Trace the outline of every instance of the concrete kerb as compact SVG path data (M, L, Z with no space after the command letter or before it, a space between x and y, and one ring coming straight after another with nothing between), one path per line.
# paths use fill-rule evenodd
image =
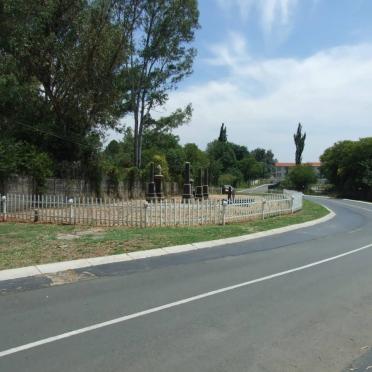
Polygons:
M218 246L243 242L255 239L288 232L326 222L334 218L336 214L330 209L326 207L330 214L318 219L302 223L274 229L251 234L228 238L169 247L139 251L115 255L82 259L45 264L5 270L0 271L0 281L2 281L54 273L68 270L121 262L179 253L214 247Z

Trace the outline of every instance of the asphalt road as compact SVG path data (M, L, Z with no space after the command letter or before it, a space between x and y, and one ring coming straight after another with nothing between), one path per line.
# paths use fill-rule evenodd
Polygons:
M179 254L92 268L89 274L96 279L60 286L44 288L33 283L23 283L22 291L10 290L0 297L0 371L150 371L154 372L245 371L330 371L367 370L372 363L372 205L340 200L316 199L334 210L337 216L326 223L287 233L232 245Z

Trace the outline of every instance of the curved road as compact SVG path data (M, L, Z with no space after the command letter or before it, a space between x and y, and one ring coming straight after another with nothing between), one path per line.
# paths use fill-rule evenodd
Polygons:
M105 265L90 269L89 275L100 278L56 287L46 287L35 279L0 283L6 289L0 299L0 371L152 371L156 372L247 371L365 371L372 365L372 205L343 200L315 199L336 212L336 217L325 223L291 232L241 243L192 252L116 264Z

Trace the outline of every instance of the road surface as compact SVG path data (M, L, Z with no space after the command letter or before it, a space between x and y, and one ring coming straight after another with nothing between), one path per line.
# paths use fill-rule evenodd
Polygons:
M372 363L372 205L342 200L315 199L336 211L336 217L325 223L308 228L242 243L180 254L91 268L86 275L95 278L66 285L51 287L37 279L7 283L8 288L0 298L0 371L101 371L201 372L209 371L365 371Z

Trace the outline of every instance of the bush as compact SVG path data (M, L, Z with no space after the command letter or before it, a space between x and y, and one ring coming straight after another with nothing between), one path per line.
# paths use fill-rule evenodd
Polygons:
M37 193L42 192L46 179L52 175L52 170L53 164L49 157L46 153L40 151L34 146L24 142L0 141L0 182L3 183L13 174L17 174L21 175L30 176L33 178L35 185L35 192Z
M309 189L309 187L317 182L317 177L314 170L311 166L303 165L296 165L289 173L286 178L285 182L285 186L303 192Z

